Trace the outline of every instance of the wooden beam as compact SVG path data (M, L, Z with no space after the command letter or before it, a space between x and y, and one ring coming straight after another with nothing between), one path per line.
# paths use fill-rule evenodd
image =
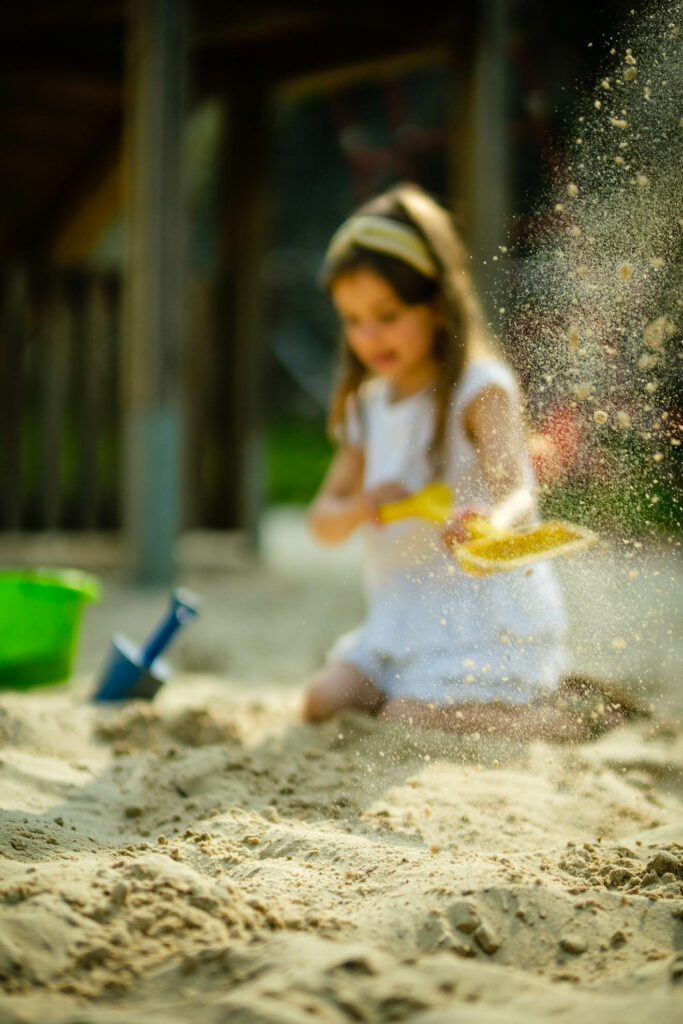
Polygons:
M106 195L116 201L117 171L107 180L113 168L120 167L121 139L121 122L118 114L103 126L98 124L98 136L81 157L75 169L71 163L62 174L56 175L53 169L51 186L48 194L41 203L33 203L31 214L23 223L17 223L15 229L16 245L22 252L43 254L46 249L50 250L90 193L103 183Z
M65 223L60 231L56 231L51 254L54 261L60 264L70 264L83 260L106 228L122 212L123 194L123 161L120 155L85 195L69 215L64 211L61 219Z
M212 11L205 9L192 35L192 45L219 48L229 45L243 46L256 41L276 39L286 45L287 40L313 30L334 30L338 21L338 11L334 10L334 4L320 5L313 7L306 5L299 7L292 2L260 11L258 5L250 4L245 6L241 12L236 10L234 5L221 4Z
M422 17L408 35L400 19L388 19L370 7L364 17L362 31L358 30L357 18L340 6L320 25L301 26L301 32L283 36L254 33L244 38L233 38L224 32L219 45L207 40L197 47L198 81L201 89L210 92L219 89L221 83L249 80L263 87L362 65L370 67L376 62L402 55L432 51L445 51L451 38L457 34L466 16L459 10L454 11L444 5L431 5L436 9L433 18Z
M46 104L29 109L16 105L10 110L3 111L0 115L0 123L3 133L3 144L9 147L20 146L42 146L43 153L51 146L71 147L76 144L80 148L85 140L86 146L91 142L90 135L94 126L96 131L100 131L101 119L69 108L56 109Z
M20 67L3 67L0 71L0 93L6 100L10 98L14 108L25 106L35 109L38 104L44 109L62 109L67 105L72 110L110 110L120 105L122 93L121 75L93 69L79 71L69 67L48 69L38 65Z
M0 17L0 28L5 39L19 38L44 31L56 32L65 27L70 28L76 23L82 26L122 20L124 4L121 0L99 0L94 4L89 0L33 0L26 4L7 4Z
M278 99L293 100L312 92L329 92L341 89L366 80L390 79L445 62L449 52L447 46L434 44L420 49L409 48L402 52L370 60L340 64L326 69L297 75L282 82L278 87Z

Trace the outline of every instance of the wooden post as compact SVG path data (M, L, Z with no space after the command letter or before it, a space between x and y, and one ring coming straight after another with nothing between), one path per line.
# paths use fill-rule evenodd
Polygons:
M79 516L82 528L94 531L98 524L98 446L103 407L106 401L103 376L101 369L104 359L106 339L106 302L103 279L98 275L90 278L85 283L84 308L83 312L84 326L80 359L80 372L83 390L82 411L80 489Z
M507 81L505 48L506 0L482 0L468 20L466 40L464 32L451 58L451 106L450 157L454 207L460 212L464 235L474 258L475 278L485 305L492 307L495 296L490 295L492 259L505 239L506 222L510 212L507 118Z
M139 583L169 584L175 571L173 549L181 518L181 352L184 335L184 303L185 293L182 181L182 137L184 117L185 33L185 0L129 0L127 126L127 201L129 244L126 272L123 360L124 523L131 576Z
M41 330L43 351L42 370L43 419L42 426L42 526L49 530L57 530L62 524L63 498L64 433L65 417L68 388L72 321L66 293L66 283L62 274L56 273L50 282Z
M222 432L221 517L223 525L244 530L255 546L257 542L259 518L263 501L263 450L264 414L263 405L265 352L262 313L262 272L265 243L267 203L266 194L267 96L258 83L235 84L230 93L222 179L220 261L217 284L220 394L218 411L224 425Z
M120 494L122 489L123 458L121 450L122 439L120 425L122 421L121 352L123 328L123 283L118 275L107 275L104 284L104 313L105 323L98 369L102 376L102 401L99 414L100 442L97 455L98 502L97 513L97 527L121 528Z
M204 279L195 274L191 282L188 300L190 322L192 326L192 358L188 360L185 376L186 440L184 458L186 493L184 527L191 529L207 525L207 492L210 488L211 480L207 481L207 467L211 461L210 445L214 438L211 410L211 398L216 382L215 369L210 357L217 340L215 309L212 290Z
M2 434L0 449L2 456L2 487L2 526L9 530L19 530L22 524L23 485L22 460L23 418L25 414L24 358L27 330L26 315L27 293L26 275L22 267L12 265L6 272L2 297L2 319L0 341L0 378L3 382L2 391L2 419L0 423Z
M471 156L472 139L475 132L473 97L475 93L475 56L478 31L478 10L473 6L464 17L459 32L452 35L449 49L446 108L447 127L446 146L451 208L460 231L468 248L472 247L472 223L473 163Z

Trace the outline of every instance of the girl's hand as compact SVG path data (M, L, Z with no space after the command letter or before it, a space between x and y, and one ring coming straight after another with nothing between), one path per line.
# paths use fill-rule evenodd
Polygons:
M378 511L380 506L409 496L411 492L402 484L397 481L390 481L366 490L363 495L366 509L366 516L369 523L376 528L381 528L384 524L379 520Z
M489 511L482 506L472 505L454 509L451 513L447 522L442 531L442 540L450 554L454 543L465 543L470 537L467 527L468 520L479 517L488 517Z

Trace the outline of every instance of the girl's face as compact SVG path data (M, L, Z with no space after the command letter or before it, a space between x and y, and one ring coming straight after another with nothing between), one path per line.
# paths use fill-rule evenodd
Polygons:
M443 317L432 303L409 305L402 300L389 282L369 267L362 267L344 274L335 280L330 289L333 301L340 317L348 344L361 363L372 372L391 381L396 397L406 397L427 385L436 376L437 366L434 357L434 339L437 328L443 325Z

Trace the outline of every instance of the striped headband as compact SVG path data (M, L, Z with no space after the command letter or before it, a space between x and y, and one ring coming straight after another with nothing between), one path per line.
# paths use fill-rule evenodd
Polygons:
M327 251L326 260L334 259L345 247L351 244L390 255L410 265L425 277L434 278L438 276L438 267L426 243L411 227L385 217L372 215L359 215L350 218L339 228L332 238Z

